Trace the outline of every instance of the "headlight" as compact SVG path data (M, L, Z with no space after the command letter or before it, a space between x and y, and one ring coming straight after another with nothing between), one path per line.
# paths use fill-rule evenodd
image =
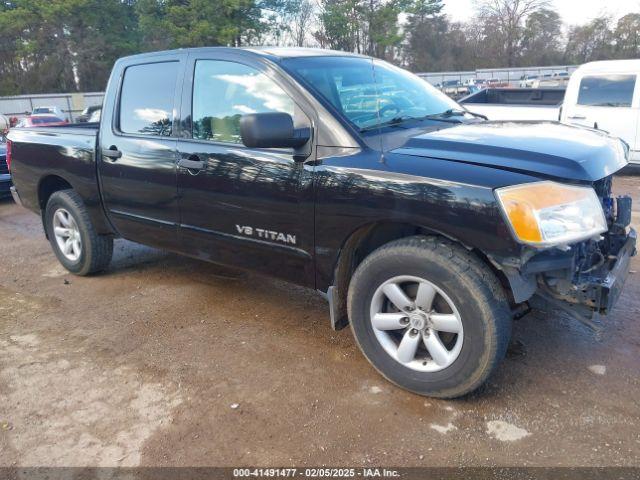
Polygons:
M608 230L602 207L593 188L572 186L546 181L541 182L497 189L495 193L507 220L517 240L534 246L543 247L566 244L583 240L597 235Z

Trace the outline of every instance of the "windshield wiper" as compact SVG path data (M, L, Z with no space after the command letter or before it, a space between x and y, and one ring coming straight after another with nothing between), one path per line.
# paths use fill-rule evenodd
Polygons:
M396 126L407 121L416 121L433 120L451 123L463 123L459 120L451 117L459 117L467 114L487 120L489 119L486 116L465 110L457 109L450 109L443 112L435 114L432 114L420 117L408 116L396 116L385 122L360 128L360 132L363 132L390 126Z
M630 105L629 104L617 102L606 102L602 103L591 104L591 106L611 107L627 107Z
M488 117L482 114L477 113L464 109L466 110L455 110L458 112L463 112L463 114L469 114L475 117L483 119L488 121L489 119Z
M423 118L435 120L446 121L453 123L462 123L458 120L454 120L450 117L459 117L468 114L485 120L489 120L486 116L465 110L452 108L440 113L428 115Z
M394 126L410 120L420 120L424 119L420 117L406 116L398 116L392 118L389 120L382 123L372 125L365 127L360 128L360 132L372 130L389 126Z

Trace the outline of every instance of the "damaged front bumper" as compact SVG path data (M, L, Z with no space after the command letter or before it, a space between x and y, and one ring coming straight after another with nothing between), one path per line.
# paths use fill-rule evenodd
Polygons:
M631 216L631 199L627 197L618 197L615 201L616 205L610 217L609 230L601 238L579 243L563 249L557 248L531 254L517 269L513 268L503 270L510 282L515 303L527 303L531 308L544 310L557 309L566 312L575 318L595 328L592 318L597 314L605 315L610 313L619 298L629 273L631 258L636 254L637 232L630 226Z
M631 259L636 253L637 232L631 228L624 242L614 257L594 271L585 273L578 272L569 285L566 279L561 280L550 278L553 274L546 273L538 277L538 288L529 303L534 308L546 310L550 307L561 310L592 327L597 328L591 321L595 314L606 315L610 313L619 298L629 273Z
M600 313L605 314L609 313L620 296L623 287L629 274L631 257L636 254L636 248L637 234L634 229L630 229L627 239L623 246L618 253L614 265L604 278L597 278L593 279L589 286L593 293L594 297L594 302Z

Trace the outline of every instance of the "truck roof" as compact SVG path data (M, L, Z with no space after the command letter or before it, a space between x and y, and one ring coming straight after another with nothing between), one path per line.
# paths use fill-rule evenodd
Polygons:
M264 55L282 58L304 57L327 56L338 56L361 57L367 58L367 56L355 53L341 51L328 49L299 47L251 47L242 49Z
M199 47L150 52L143 53L124 57L121 59L141 58L166 54L172 54L178 52L204 52L208 51L231 52L243 52L269 58L276 61L286 58L334 56L368 58L368 56L355 53L319 48L293 47L274 47L265 46L261 47Z
M625 60L618 60L598 61L586 63L579 67L576 72L580 72L581 74L588 73L636 73L640 71L640 59L629 59Z

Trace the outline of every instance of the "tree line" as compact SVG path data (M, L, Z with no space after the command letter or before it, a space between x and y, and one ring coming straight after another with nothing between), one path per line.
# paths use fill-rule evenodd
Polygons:
M549 0L477 0L475 15L467 23L454 22L443 13L443 0L0 0L0 95L104 90L113 62L119 57L139 52L195 46L241 46L264 45L310 46L357 52L382 58L415 71L469 70L480 68L577 64L599 59L640 58L640 14L631 12L616 21L606 16L597 17L584 26L565 25Z

